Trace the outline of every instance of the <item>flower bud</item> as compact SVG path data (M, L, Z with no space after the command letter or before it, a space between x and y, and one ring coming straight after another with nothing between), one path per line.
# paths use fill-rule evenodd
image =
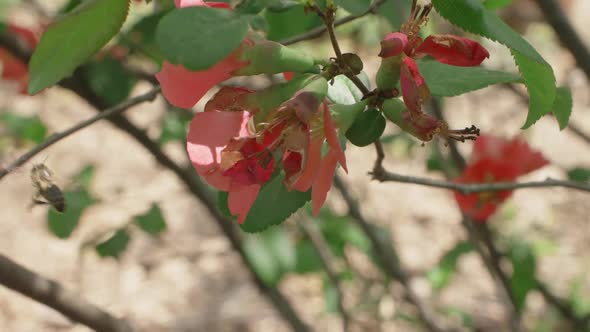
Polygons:
M248 65L233 72L234 76L245 75L272 74L287 72L305 72L312 69L315 65L314 58L300 51L288 47L276 42L259 39L253 39L254 45L244 49L240 56L240 60L248 62Z

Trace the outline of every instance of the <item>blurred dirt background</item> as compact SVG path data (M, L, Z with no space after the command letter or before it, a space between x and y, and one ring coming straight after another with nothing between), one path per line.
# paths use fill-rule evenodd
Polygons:
M28 174L31 163L7 177L0 183L0 252L40 274L57 280L110 312L126 317L142 331L287 331L287 326L252 284L241 262L198 201L189 195L173 174L162 168L135 141L103 121L70 137L39 155L35 162L46 161L63 187L87 164L97 167L90 191L101 201L84 212L80 224L68 240L60 240L47 231L47 206L28 207L33 191ZM439 294L434 294L424 275L457 240L466 238L452 194L448 191L404 184L371 182L367 172L373 167L374 149L348 146L347 153L350 173L345 178L354 196L361 199L362 210L369 219L390 229L403 262L414 276L412 285L421 297L434 306L454 306L471 313L481 331L501 331L506 329L503 305L486 270L475 253L468 254L459 261L458 271L451 284ZM590 196L566 189L518 190L491 222L494 228L508 238L515 236L532 242L541 253L538 274L558 294L567 296L576 282L583 297L590 298L590 228L588 219ZM545 117L529 130L521 131L528 107L510 91L499 86L445 100L445 112L452 127L475 124L484 132L508 137L520 134L551 161L551 165L523 179L542 180L547 177L564 178L566 169L576 166L590 167L590 146L567 130L560 131L554 118ZM571 86L574 98L574 109L571 121L590 134L590 110L589 83L567 51L561 48L556 37L528 2L516 0L506 16L516 21L527 38L553 66L560 84ZM18 96L11 85L3 83L0 87L0 109L28 115L38 114L51 133L60 131L94 114L93 110L76 96L59 88L53 88L33 97ZM128 222L132 216L147 211L152 202L160 203L169 228L158 240L137 232L124 255L119 260L99 258L94 251L79 249L85 240L96 234ZM0 331L88 331L85 327L71 323L59 314L16 293L0 288ZM319 331L340 331L338 316L325 312L321 278L314 275L290 275L279 284L303 318ZM425 165L430 152L429 145L436 144L445 152L444 142L432 142L423 147L418 144L408 151L402 143L386 144L386 168L401 174L441 178L440 174L428 172ZM358 331L412 331L420 328L401 319L393 319L398 304L386 293L376 307L377 320L359 315ZM157 138L164 103L161 97L154 102L137 107L125 113L138 125ZM569 17L590 47L590 1L573 0L568 3ZM485 66L512 70L513 64L508 52L502 46L487 42L492 57ZM528 298L526 322L529 329L548 311L540 296L533 292ZM360 52L370 77L379 64L376 51L345 42L344 50ZM182 144L169 143L164 150L180 162L186 159ZM332 189L328 204L339 213L347 213L339 194ZM352 283L346 287L345 302L349 302L361 289ZM361 267L369 264L351 250L351 256ZM149 89L148 84L139 84L133 94L139 94ZM466 143L460 147L468 155L472 144ZM8 159L23 152L17 149ZM381 288L372 292L390 292ZM387 132L397 132L393 125Z

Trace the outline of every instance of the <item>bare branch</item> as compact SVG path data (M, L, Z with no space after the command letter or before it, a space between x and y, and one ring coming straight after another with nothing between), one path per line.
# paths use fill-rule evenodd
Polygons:
M350 329L351 318L346 309L343 302L343 294L344 294L341 281L337 274L333 263L335 258L330 254L330 249L326 241L314 222L311 220L298 220L298 223L306 236L309 238L313 246L318 252L321 263L330 281L337 290L337 301L338 309L342 318L343 330L345 332L349 331Z
M313 39L321 36L324 32L328 31L326 26L321 26L300 35L289 38L279 42L284 45L288 45L296 43L301 41ZM379 7L386 1L384 0L376 0L369 8L366 12L358 15L350 15L334 22L334 27L339 26L365 16L369 14L374 14Z
M349 214L357 223L371 242L377 257L380 260L385 271L390 277L398 280L404 287L408 299L416 308L420 318L429 331L442 332L447 330L437 321L431 309L424 303L421 300L411 287L409 278L401 265L398 254L394 251L390 250L384 245L375 232L371 224L362 215L358 201L351 196L346 186L340 177L337 174L334 179L334 183L344 199L349 209Z
M47 139L22 155L6 167L0 170L0 179L1 179L14 169L22 165L28 161L33 157L42 151L61 140L97 122L98 121L123 112L134 106L144 102L153 100L160 92L160 88L159 86L144 94L127 100L113 107L103 111L88 119L79 123L64 131L52 135Z
M48 279L35 273L16 263L4 255L0 255L0 284L26 296L59 312L68 318L74 321L85 325L97 331L112 332L129 332L133 330L129 323L122 319L117 318L113 316L80 297L76 294L66 289L60 284L54 280Z

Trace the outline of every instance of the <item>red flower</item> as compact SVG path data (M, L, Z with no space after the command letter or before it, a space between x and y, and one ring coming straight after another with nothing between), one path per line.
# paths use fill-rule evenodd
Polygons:
M27 64L23 62L4 48L0 48L0 62L2 65L2 78L8 80L18 82L19 86L19 93L26 94L29 76ZM8 30L16 35L24 41L26 45L32 49L36 46L39 40L39 33L35 31L9 23Z
M508 182L513 181L518 177L536 170L548 164L548 162L540 152L534 150L524 141L517 137L510 140L488 135L482 135L474 144L472 159L470 163L464 170L461 176L454 180L458 183ZM502 191L484 192L465 195L455 192L455 198L461 210L476 221L485 222L512 193L512 190Z
M401 85L404 101L411 112L420 112L424 99L430 95L424 79L419 72L415 59L429 55L439 62L456 66L479 66L484 59L489 57L489 53L478 43L470 39L451 35L432 35L423 40L419 35L420 28L428 21L427 17L432 8L431 4L422 7L416 4L416 0L414 0L409 20L401 26L401 31L387 34L381 43L381 51L379 55L383 58L398 56L404 56L401 65Z

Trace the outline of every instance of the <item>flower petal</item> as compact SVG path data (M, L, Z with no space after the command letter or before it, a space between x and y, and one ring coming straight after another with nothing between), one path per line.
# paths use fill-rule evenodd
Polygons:
M206 3L202 0L175 0L175 4L177 8L181 8L193 6L206 6Z
M431 35L425 39L421 45L416 50L416 55L429 55L439 62L456 66L477 66L481 64L485 58L489 58L489 54L487 50L477 42L473 40L452 35Z
M404 102L411 113L421 113L421 109L423 102L430 96L430 92L423 77L420 73L416 63L411 57L404 57L401 67L401 86Z
M234 87L224 86L207 102L204 108L205 112L217 110L220 111L242 111L246 110L250 111L247 107L245 97L253 91L246 88L238 87Z
M299 190L297 191L305 192L309 190L313 184L316 178L321 161L321 151L323 143L323 138L319 138L311 141L307 154L305 158L305 165L303 166L303 170L301 174L294 184L292 185L292 189Z
M1 78L3 79L17 82L19 87L19 93L24 94L27 92L28 78L29 77L27 65L19 59L14 56L4 48L0 48L0 63L2 68L1 73Z
M312 192L312 200L313 212L314 216L317 216L327 197L328 191L330 190L333 180L338 159L336 153L331 149L321 162L316 179L313 185Z
M231 73L247 64L237 60L234 52L227 57L210 68L206 70L198 71L191 71L182 66L164 62L162 70L155 75L162 87L162 93L167 100L175 106L183 108L191 108L200 100L207 91L217 84L232 77Z
M242 224L245 220L251 208L254 203L261 188L261 186L257 184L247 186L243 186L239 188L232 188L228 195L228 207L233 216L234 215L237 216L238 223Z
M326 102L323 105L324 134L329 145L332 150L335 154L339 162L347 174L348 172L346 161L346 157L342 148L340 144L332 118L330 110L328 108Z
M187 138L187 150L189 158L197 172L201 176L212 186L223 191L230 191L231 178L223 176L220 168L221 156L221 152L233 137L245 137L249 135L247 124L250 117L247 112L224 112L212 111L208 112L197 113L194 117L190 125Z
M399 32L394 32L386 35L381 42L381 50L378 56L385 58L398 55L402 53L408 44L408 38L406 34Z

